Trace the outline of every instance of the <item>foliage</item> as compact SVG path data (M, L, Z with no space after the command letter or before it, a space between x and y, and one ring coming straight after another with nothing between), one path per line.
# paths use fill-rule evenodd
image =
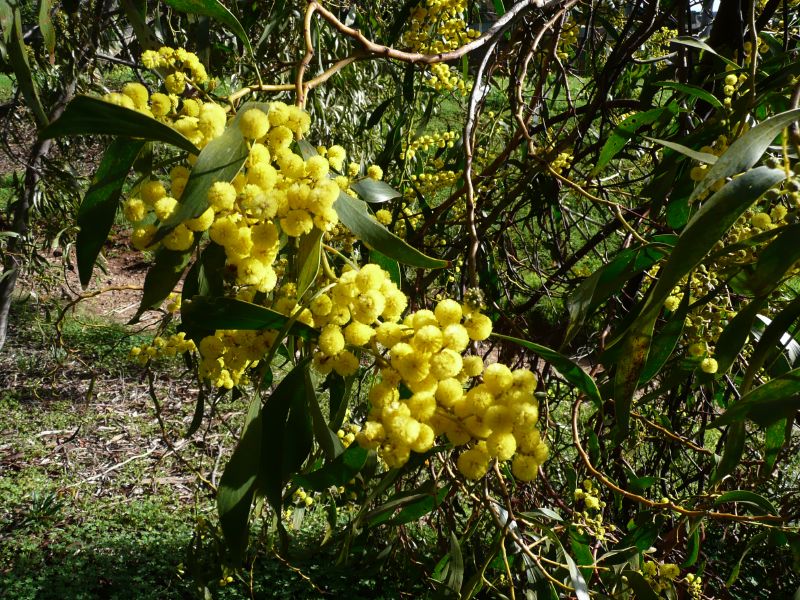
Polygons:
M341 6L205 2L124 9L137 39L126 47L136 78L98 95L78 95L57 120L43 118L33 71L25 73L9 20L2 21L18 86L43 139L103 133L113 136L78 212L77 268L85 284L119 210L130 223L133 247L154 253L135 320L156 309L163 318L156 338L131 350L141 365L156 371L160 358L182 356L198 394L190 432L203 425L208 404L237 403L243 416L238 440L216 489L221 531L209 529L222 574L260 569L263 557L291 551L293 533L315 506L324 506L327 525L322 551L345 566L370 549L378 566L398 557L425 566L429 592L464 597L711 597L724 587L744 597L769 578L768 552L783 558L782 592L796 587L797 519L797 300L798 118L798 18L792 2L721 3L715 16L684 3L495 2L492 14L457 0Z

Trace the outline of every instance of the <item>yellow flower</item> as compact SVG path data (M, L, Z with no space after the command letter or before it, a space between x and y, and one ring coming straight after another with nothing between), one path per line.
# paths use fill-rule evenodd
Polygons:
M250 108L241 115L239 122L239 127L244 137L253 140L257 140L262 138L267 134L270 125L268 117L262 110L255 108Z

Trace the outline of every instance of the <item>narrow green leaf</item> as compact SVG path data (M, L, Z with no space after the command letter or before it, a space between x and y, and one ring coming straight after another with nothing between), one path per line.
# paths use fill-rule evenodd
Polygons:
M247 330L280 329L289 321L289 317L265 307L233 298L196 296L190 300L183 302L181 310L183 321L195 326L201 326L207 329L240 329ZM318 334L314 329L302 323L295 322L288 332L304 339L315 339Z
M356 191L360 198L369 203L383 203L402 196L402 194L384 182L367 177L350 184L351 188Z
M781 419L767 427L765 434L765 445L764 462L765 472L770 473L775 465L779 453L785 444L789 441L791 433L791 424L788 419Z
M156 252L155 261L148 271L146 276L139 308L130 323L136 323L141 315L147 310L158 307L176 287L192 256L192 251L176 252L162 248Z
M700 181L689 198L690 203L710 189L719 180L730 177L749 169L760 159L768 147L781 132L785 128L800 117L800 109L794 109L771 117L755 126L733 142L712 167L708 171L705 178Z
M164 0L167 4L180 11L210 17L228 27L242 42L250 55L254 55L250 42L244 29L236 17L222 4L217 0Z
M800 224L794 224L782 229L779 235L765 248L759 252L755 270L748 280L748 286L754 293L759 295L768 294L777 287L790 270L800 258L800 246L797 242L800 231Z
M246 420L241 437L223 473L217 493L217 507L224 536L236 563L240 562L247 547L248 537L248 519L254 492L254 485L260 468L263 433L260 397L255 397L250 403Z
M712 427L719 427L749 419L764 427L784 418L793 418L795 413L800 407L800 369L795 369L764 384L750 391L739 400L730 406L726 412L712 423Z
M726 503L732 503L745 504L758 509L754 514L762 514L779 515L778 511L772 502L763 496L754 492L747 490L736 490L722 493L714 502L714 506L719 506Z
M402 282L400 266L397 261L389 258L375 250L371 250L369 254L371 262L378 265L389 273L391 281L400 288Z
M357 476L366 463L369 452L357 444L352 444L341 454L318 470L305 474L293 476L292 480L298 485L305 489L321 492L333 487L343 486Z
M715 155L704 152L696 151L680 144L673 142L656 138L652 138L647 136L642 136L647 140L666 147L691 158L694 160L708 164L715 164L719 158Z
M625 145L636 133L640 128L653 123L666 115L675 113L677 109L676 105L670 104L669 106L656 108L636 113L625 118L612 132L608 137L600 153L597 164L592 172L592 177L601 171L622 149Z
M650 585L640 572L631 570L626 570L621 573L622 576L626 577L627 583L637 600L659 600L659 596L655 593Z
M720 108L724 105L722 103L715 95L700 87L689 84L672 81L660 81L658 82L654 82L652 85L664 88L671 89L681 92L689 96L695 97L700 99L715 107Z
M642 374L647 363L655 324L656 316L654 312L645 320L637 319L623 341L623 352L618 362L614 378L614 406L617 423L616 435L618 440L624 439L629 431L631 405Z
M714 485L720 481L726 476L733 472L739 464L743 453L746 435L746 429L743 421L737 421L728 428L722 458L716 466L710 480L710 485Z
M77 267L81 284L85 287L89 284L94 264L108 236L115 218L124 182L144 142L119 139L111 143L105 153L78 210L77 221L79 228L76 244Z
M32 113L39 127L47 126L49 120L41 102L33 77L28 59L27 47L24 41L21 17L19 8L13 7L13 25L9 28L10 34L6 33L8 40L7 48L10 63L15 75L18 87L25 100L25 104Z
M574 593L578 600L591 600L586 582L581 572L578 568L573 558L566 552L562 546L561 548L563 556L567 564L572 587L574 588Z
M689 36L682 36L671 39L669 42L694 48L707 52L717 57L724 62L738 70L740 68L737 63L719 54L710 46L705 41Z
M449 572L446 584L454 593L460 596L463 583L464 573L464 564L463 557L459 542L457 537L453 531L450 532Z
M98 98L82 95L78 95L68 104L60 117L41 131L39 137L43 139L79 135L106 135L163 142L196 155L200 151L189 140L172 128L138 111L115 105Z
M765 541L768 536L768 532L764 531L753 536L749 541L740 557L732 570L730 575L725 584L728 587L732 586L738 578L742 563L748 554L756 547ZM796 593L794 597L798 597Z
M764 304L767 298L761 297L753 300L744 308L739 311L734 318L730 320L721 333L716 344L715 358L718 362L718 373L727 372L743 347L750 333L758 312Z
M322 239L322 231L315 227L310 233L303 235L300 239L296 259L298 267L297 284L297 297L301 298L314 282L319 272L320 266L320 259Z
M764 365L768 358L780 347L788 345L794 339L788 332L791 326L800 316L800 298L797 298L783 308L766 328L754 349L749 361L743 380L741 388L744 393L748 392L756 375Z
M659 372L673 354L681 338L685 324L685 320L689 307L690 294L684 293L682 300L678 308L655 337L642 372L639 378L639 384L647 383Z
M570 527L569 536L570 546L575 557L577 564L584 579L589 581L594 571L591 567L595 564L594 557L588 544L589 540L587 536L579 534L574 527Z
M305 387L307 394L307 400L308 410L311 417L314 434L318 444L322 449L327 461L332 461L344 451L344 447L336 434L334 433L326 422L323 415L314 386L310 378L310 373L306 371L306 378Z
M261 448L261 466L258 486L264 493L273 509L279 514L282 506L282 493L285 483L295 474L307 457L312 445L312 434L308 423L306 391L306 371L308 367L308 358L292 369L269 396L262 409L263 437Z
M8 0L0 0L0 29L2 29L2 40L5 45L9 44L11 37L14 21L14 12L12 7Z
M52 0L41 0L38 17L40 30L44 43L49 55L49 60L51 65L55 64L55 42L56 44L55 31L51 18L52 4Z
M541 345L514 337L493 333L492 337L512 342L521 346L533 352L553 365L561 376L583 393L599 407L602 403L602 398L594 380L578 365L570 359L556 351Z
M342 192L334 205L340 220L350 231L370 248L378 251L388 257L408 265L423 268L444 268L449 266L449 261L432 258L422 253L388 230L374 219L367 211L367 206L363 201L357 200Z
M442 504L450 490L450 485L447 484L438 489L435 489L433 493L425 495L413 502L408 503L393 517L382 523L388 526L396 526L418 521L424 516L430 513Z
M189 219L199 217L208 207L207 192L216 181L230 182L237 174L246 160L249 151L245 140L238 125L239 120L244 113L251 108L266 110L267 104L250 102L242 106L236 115L227 126L224 133L207 144L199 154L193 167L177 208L170 218L163 222L153 241L159 241L176 226Z
M692 566L696 563L699 556L700 548L701 544L699 527L695 527L689 537L687 544L686 560L681 564L681 568L688 568Z

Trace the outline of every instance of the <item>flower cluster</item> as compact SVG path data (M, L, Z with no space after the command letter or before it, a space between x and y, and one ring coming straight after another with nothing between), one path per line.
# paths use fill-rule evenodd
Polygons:
M401 159L413 159L420 150L427 151L433 148L452 148L458 135L456 132L446 131L445 132L423 135L416 138L409 143L403 142L402 149L400 155Z
M466 0L426 0L424 6L418 6L412 11L409 29L403 34L402 43L414 51L429 54L444 53L455 49L480 36L480 32L469 28L463 18L466 8ZM433 89L451 91L455 90L462 94L466 92L465 82L455 70L443 63L431 65L431 76L428 83Z
M646 561L643 565L641 571L645 579L650 585L654 592L658 594L673 588L673 582L680 576L680 569L677 564L669 563L658 563L651 561Z
M195 343L190 339L186 339L185 331L166 337L156 336L150 344L145 344L131 348L130 356L142 364L144 364L150 360L161 357L171 357L188 352L192 352L196 350Z
M607 527L603 521L603 510L606 504L599 497L599 490L590 479L583 480L583 487L576 489L573 496L577 506L574 517L577 522L577 531L582 534L587 531L593 535L600 541L606 540Z

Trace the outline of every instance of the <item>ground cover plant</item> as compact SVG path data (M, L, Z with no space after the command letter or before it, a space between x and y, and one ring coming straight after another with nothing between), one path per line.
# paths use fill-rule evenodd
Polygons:
M796 2L535 2L471 4L461 0L352 4L166 1L133 4L40 2L38 9L0 2L4 68L13 84L6 147L10 159L0 295L0 348L16 354L21 393L8 394L8 413L20 421L50 383L35 377L43 359L19 354L19 325L6 343L9 315L33 324L40 314L12 303L58 286L51 259L60 259L68 278L60 300L49 300L55 340L45 361L75 379L71 348L88 364L87 399L107 377L134 378L151 408L139 431L160 440L138 454L164 452L192 499L153 483L167 463L152 465L141 500L139 530L183 547L184 559L141 572L103 563L104 581L84 593L125 595L126 588L211 597L362 594L366 597L643 598L790 597L798 590L797 463L797 224L800 79ZM90 502L64 506L71 479L26 466L4 492L12 500L3 543L18 550L2 572L18 595L43 593L23 572L84 532L63 527L63 514L91 512ZM81 305L124 291L126 326L74 316ZM122 255L144 275L134 283L114 282L114 265ZM41 467L40 441L23 450L7 448ZM130 511L108 516L123 543ZM44 553L40 533L58 531L56 545ZM17 441L40 435L21 426ZM93 408L82 419L103 420Z

